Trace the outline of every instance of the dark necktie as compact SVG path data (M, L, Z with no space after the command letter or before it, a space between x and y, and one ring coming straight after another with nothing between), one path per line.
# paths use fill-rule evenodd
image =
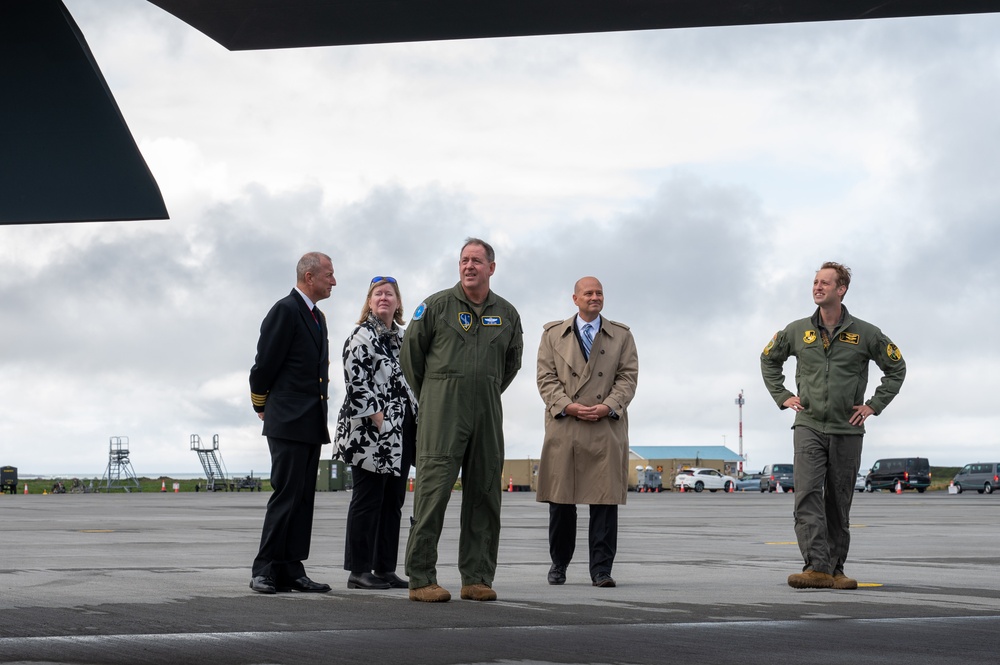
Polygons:
M321 327L317 312L318 311L316 307L315 306L310 310L313 318L319 330L320 328L321 331Z

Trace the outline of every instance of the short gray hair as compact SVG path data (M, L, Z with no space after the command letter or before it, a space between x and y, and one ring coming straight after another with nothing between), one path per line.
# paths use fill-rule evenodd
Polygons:
M329 256L323 253L314 251L307 253L301 257L296 266L296 277L298 282L303 282L305 278L306 273L317 273L319 270L324 259L333 263Z

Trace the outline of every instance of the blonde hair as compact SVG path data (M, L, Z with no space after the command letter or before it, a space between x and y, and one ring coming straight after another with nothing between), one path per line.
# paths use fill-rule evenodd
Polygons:
M373 281L369 286L360 317L357 323L361 324L365 322L371 312L370 302L373 291L378 287L387 284L391 285L395 292L397 299L397 307L393 317L394 322L401 326L405 324L402 313L403 307L401 293L398 284L395 280L390 281L384 278L377 281Z
M836 286L841 286L845 287L845 297L850 285L852 274L850 268L840 263L827 261L818 270L831 269L835 271L837 275L837 279Z

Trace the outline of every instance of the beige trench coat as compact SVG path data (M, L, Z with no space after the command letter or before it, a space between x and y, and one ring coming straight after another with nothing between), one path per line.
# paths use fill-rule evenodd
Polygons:
M545 435L539 467L536 501L566 504L622 504L626 502L628 470L628 425L627 408L634 396L638 373L638 358L633 336L627 326L602 317L600 330L592 346L589 362L585 360L574 330L575 315L564 321L547 323L544 327L537 359L537 385L545 406ZM559 417L567 406L574 402L589 406L602 403L610 407L617 417L606 417L594 423L567 416Z

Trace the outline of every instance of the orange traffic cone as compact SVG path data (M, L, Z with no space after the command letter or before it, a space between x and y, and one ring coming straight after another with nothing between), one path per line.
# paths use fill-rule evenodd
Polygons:
M510 493L513 493L514 491L512 477L509 477L509 481L508 490L506 490Z
M29 494L28 486L27 483L25 483L24 488L24 492L22 492L26 495Z
M902 489L901 484L899 480L897 480L897 483L895 489L895 493L898 494L902 494Z
M728 492L730 493L734 493L734 483L729 483L729 487Z
M161 492L166 492L165 481L162 481L161 488Z
M780 484L780 481L776 483L776 492L779 493L784 493L784 491Z
M179 489L180 485L179 483L174 483L173 485L173 489L174 493L179 493Z
M685 492L685 487L683 483L681 483L680 486L680 492L683 493Z
M413 493L414 487L414 480L411 476L409 479L409 491Z

